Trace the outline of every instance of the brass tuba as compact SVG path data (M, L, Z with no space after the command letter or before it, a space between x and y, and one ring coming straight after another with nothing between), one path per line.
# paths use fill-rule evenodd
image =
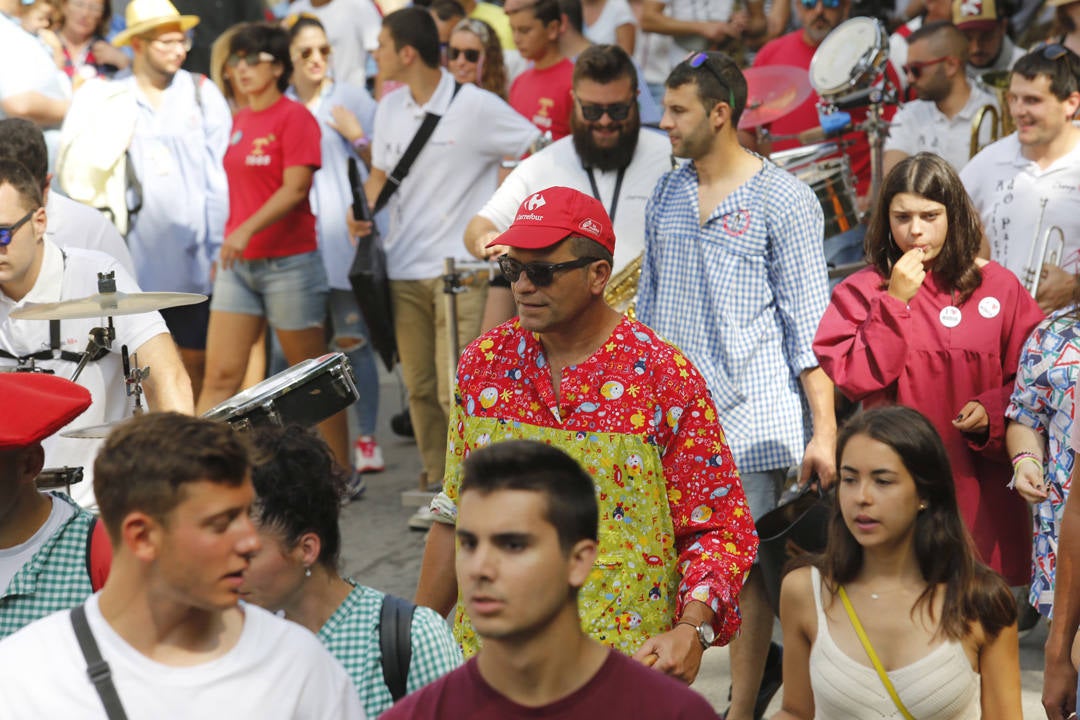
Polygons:
M983 126L987 118L991 119L990 134L990 143L1015 131L1015 124L1008 109L1006 98L1010 80L1010 71L993 71L984 74L975 81L997 97L997 106L989 104L985 105L979 109L973 118L970 139L969 157L973 157L985 146L980 142Z
M608 305L619 312L625 313L631 320L636 320L635 305L643 258L643 252L611 277L605 289L604 298Z

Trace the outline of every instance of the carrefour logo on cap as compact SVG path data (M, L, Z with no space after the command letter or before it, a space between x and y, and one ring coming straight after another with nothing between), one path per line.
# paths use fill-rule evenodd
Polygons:
M537 209L546 205L546 201L541 193L536 193L527 200L525 204L526 209L531 212L537 210Z
M590 218L587 218L580 223L579 228L581 230L597 237L601 234L601 227L597 222Z

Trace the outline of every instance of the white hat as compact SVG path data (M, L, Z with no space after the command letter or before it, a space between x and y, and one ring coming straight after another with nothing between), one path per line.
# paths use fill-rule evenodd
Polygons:
M132 38L146 33L160 26L174 24L179 25L182 32L189 30L198 24L201 20L195 15L181 15L174 5L168 0L132 0L127 6L125 16L126 28L114 37L112 44L119 47L129 43Z

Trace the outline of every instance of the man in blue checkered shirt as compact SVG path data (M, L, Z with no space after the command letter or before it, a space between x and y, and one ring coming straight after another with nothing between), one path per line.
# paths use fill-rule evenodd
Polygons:
M826 485L835 478L835 419L832 384L818 366L811 340L828 301L826 264L823 253L823 212L809 186L739 145L735 130L747 98L746 80L731 59L720 53L698 53L678 65L667 79L661 128L668 131L674 155L691 161L662 178L646 209L646 245L637 305L637 317L683 350L706 377L729 441L754 518L775 507L788 468L802 461L800 482L816 473ZM743 634L732 643L732 704L728 720L758 717L779 683L779 652L770 661L769 683L761 683L773 621L759 570L753 569L742 592Z

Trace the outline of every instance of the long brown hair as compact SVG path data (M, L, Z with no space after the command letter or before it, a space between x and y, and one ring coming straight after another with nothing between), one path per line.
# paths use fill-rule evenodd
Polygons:
M899 457L914 480L917 492L927 508L919 512L915 521L914 546L917 562L927 586L912 608L912 613L924 604L932 620L934 599L940 584L945 586L939 633L952 640L960 640L967 636L973 622L980 622L989 640L1017 619L1015 600L1005 581L1000 576L977 559L973 542L959 514L951 468L944 444L932 424L919 412L901 405L878 408L855 415L844 426L837 440L836 463L839 469L846 444L858 434L888 445ZM863 549L844 522L837 493L828 527L826 548L823 554L809 557L800 564L813 564L819 568L830 591L836 594L838 586L855 580L864 565Z
M944 290L959 292L959 302L965 301L981 284L982 276L975 262L983 235L981 221L961 181L953 168L938 155L923 152L906 158L896 165L885 179L870 220L864 243L867 261L888 281L893 265L904 254L892 237L889 216L890 205L895 196L902 193L911 193L942 204L946 207L948 227L944 244L933 265L933 271Z

